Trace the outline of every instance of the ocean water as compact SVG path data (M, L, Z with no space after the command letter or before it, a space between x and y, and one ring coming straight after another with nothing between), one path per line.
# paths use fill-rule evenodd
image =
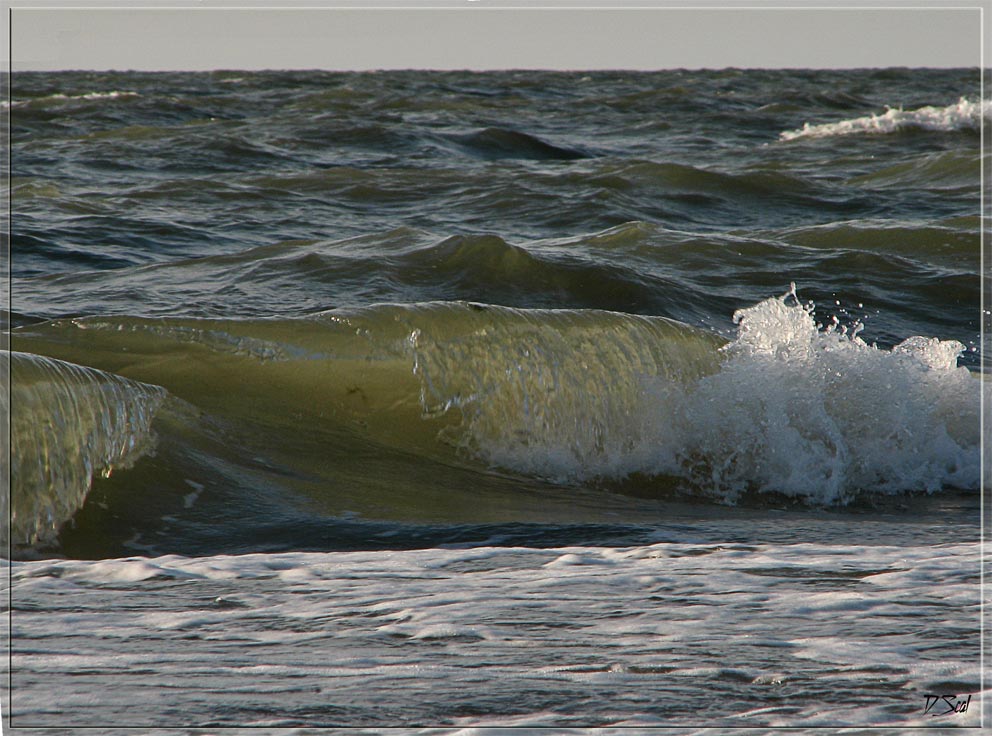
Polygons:
M295 733L335 727L480 732L507 727L619 730L980 726L985 702L980 633L982 436L982 128L992 116L977 70L882 69L833 71L24 73L13 76L11 96L11 291L4 405L10 416L11 694L4 710L14 728L265 729Z

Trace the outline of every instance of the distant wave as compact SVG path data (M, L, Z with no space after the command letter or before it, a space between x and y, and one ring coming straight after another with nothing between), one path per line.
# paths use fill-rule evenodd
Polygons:
M944 107L928 106L908 111L898 108L888 108L883 115L872 115L831 123L812 125L805 123L801 129L782 132L779 137L783 142L803 138L815 138L863 134L885 134L910 129L942 131L976 130L980 127L982 118L992 118L992 101L970 101L963 96L957 103Z
M467 135L450 136L451 138L469 151L483 158L490 159L502 159L507 158L541 160L573 160L588 157L582 151L554 145L534 136L514 130L490 127Z
M9 101L0 101L0 109L5 109L41 105L52 102L59 102L83 100L87 101L108 99L131 98L140 96L137 92L112 90L105 92L93 92L76 95L69 95L58 93L41 97Z

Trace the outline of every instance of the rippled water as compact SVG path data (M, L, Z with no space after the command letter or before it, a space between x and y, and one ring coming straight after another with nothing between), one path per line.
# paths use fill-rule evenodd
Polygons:
M130 704L147 693L145 729L179 718L188 726L593 726L976 725L981 709L933 717L926 695L980 696L976 581L980 513L980 129L990 116L975 70L855 70L851 71L66 73L17 74L12 83L12 260L11 343L12 537L16 559L13 564L15 717L24 725L126 725ZM49 685L67 696L52 706Z

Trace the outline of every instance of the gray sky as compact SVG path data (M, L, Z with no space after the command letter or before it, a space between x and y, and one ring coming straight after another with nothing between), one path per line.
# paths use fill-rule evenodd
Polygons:
M11 33L13 70L96 69L187 70L225 69L349 69L406 68L457 69L532 68L582 69L605 68L656 69L666 68L783 67L977 66L981 62L982 6L988 11L989 0L950 4L931 1L930 7L851 7L859 3L818 2L819 8L769 7L769 2L720 9L684 2L682 8L665 7L661 2L619 5L600 2L600 8L554 6L513 8L488 1L434 2L435 7L370 7L232 8L200 1L197 8L166 7L153 1L141 10L133 3L101 8L70 7L72 0L53 8L26 2L13 7Z

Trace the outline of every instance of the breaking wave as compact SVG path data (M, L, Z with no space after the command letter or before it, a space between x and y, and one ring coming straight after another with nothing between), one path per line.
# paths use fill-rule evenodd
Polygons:
M125 465L149 445L151 420L167 392L232 426L261 426L267 448L289 472L316 477L335 466L334 453L369 452L368 447L389 448L421 462L489 469L566 485L616 483L637 493L674 491L727 503L747 492L774 492L815 505L845 504L863 493L935 492L944 488L977 489L980 482L979 379L957 363L963 344L916 336L885 351L860 339L860 325L817 324L812 307L790 292L736 312L737 334L732 341L673 320L594 310L519 309L455 301L333 310L305 318L241 320L106 317L59 321L21 328L17 345L129 374L130 379L46 358L14 354L15 539L31 543L51 534L83 503L92 475Z
M806 122L801 129L782 132L779 137L782 142L805 138L816 138L865 134L886 134L905 130L950 131L979 130L982 120L992 118L992 101L971 101L962 96L957 103L943 107L929 106L907 111L900 108L887 108L886 112L880 115L875 114L837 122L812 125Z
M664 349L681 359L647 363L606 331L584 341L560 341L554 332L515 337L512 341L484 333L455 345L433 345L428 359L417 357L429 410L458 408L464 418L458 434L460 445L495 466L566 482L626 478L631 475L668 476L697 493L732 502L744 490L772 491L817 504L847 503L860 492L934 491L946 486L977 488L979 483L979 383L967 369L956 366L962 343L912 336L890 351L866 344L853 330L815 324L811 305L801 306L792 290L785 297L769 299L736 313L737 339L712 354L690 357L689 346L666 336ZM658 373L657 364L680 367Z

